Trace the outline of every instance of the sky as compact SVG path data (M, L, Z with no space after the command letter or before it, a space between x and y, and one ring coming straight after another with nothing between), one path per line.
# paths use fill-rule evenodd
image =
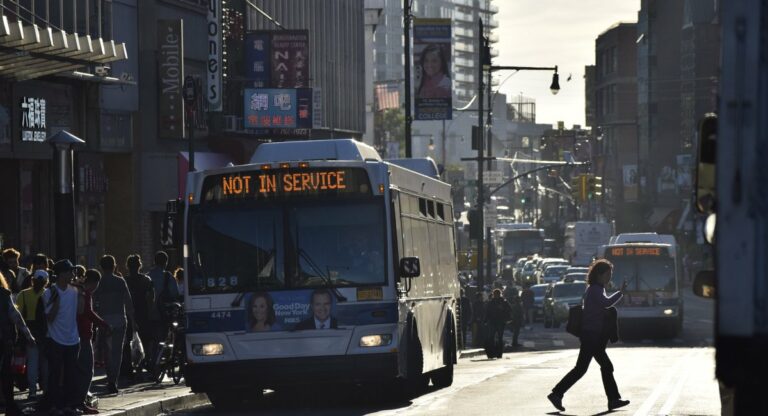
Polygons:
M500 91L508 96L507 100L520 95L536 99L537 123L554 124L563 120L567 129L575 123L585 127L584 67L595 63L595 38L616 22L636 22L641 0L495 0L500 12L496 16L499 26L495 31L500 40L494 46L499 54L493 61L493 65L510 66L559 66L561 91L556 95L552 95L549 89L552 78L550 71L521 71L511 76L502 84ZM501 82L510 75L511 71L500 71L498 77ZM566 81L570 73L572 81Z

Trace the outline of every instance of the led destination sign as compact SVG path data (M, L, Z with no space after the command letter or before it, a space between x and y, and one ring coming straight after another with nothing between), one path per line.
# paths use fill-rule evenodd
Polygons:
M614 247L610 249L610 255L617 257L642 256L669 256L668 249L664 247Z
M203 201L208 202L247 199L267 199L288 198L297 196L344 195L351 195L365 196L371 195L371 188L366 171L359 169L330 168L328 169L264 170L252 171L210 176L205 179L203 187Z

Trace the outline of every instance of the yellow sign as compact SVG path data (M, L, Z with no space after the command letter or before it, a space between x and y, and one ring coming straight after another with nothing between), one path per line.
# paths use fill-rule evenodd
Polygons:
M366 288L362 287L357 289L357 301L378 300L383 300L383 291L381 287L370 287Z

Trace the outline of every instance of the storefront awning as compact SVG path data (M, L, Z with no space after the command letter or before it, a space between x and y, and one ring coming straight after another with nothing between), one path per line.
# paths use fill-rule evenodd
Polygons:
M21 81L58 73L72 71L91 65L102 65L115 61L128 59L125 44L99 38L95 39L88 35L84 36L49 27L42 27L36 24L24 24L20 21L9 21L8 16L0 16L0 78L12 79Z

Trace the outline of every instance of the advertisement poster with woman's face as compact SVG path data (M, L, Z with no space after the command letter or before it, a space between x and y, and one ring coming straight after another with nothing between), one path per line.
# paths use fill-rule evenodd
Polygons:
M245 308L246 314L246 332L289 331L315 329L338 329L338 322L335 315L336 304L334 295L327 289L316 289L314 290L280 291L276 292L254 292L246 296Z
M414 19L414 57L415 97L415 119L420 120L447 120L452 118L452 83L450 71L451 55L451 19Z

